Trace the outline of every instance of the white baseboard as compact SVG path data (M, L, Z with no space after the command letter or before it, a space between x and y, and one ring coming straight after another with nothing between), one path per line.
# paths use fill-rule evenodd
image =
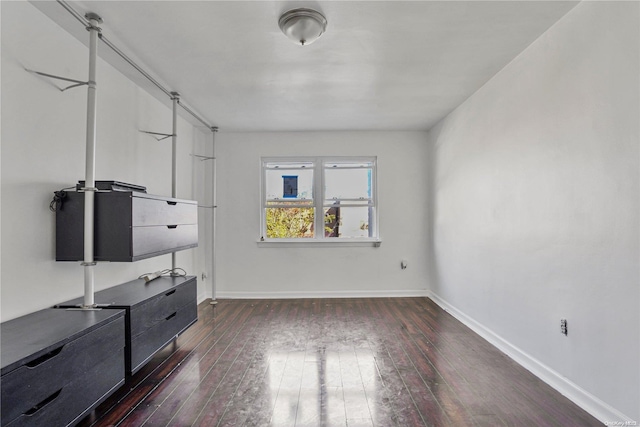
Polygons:
M207 293L201 293L203 294L199 294L197 298L197 303L199 304L206 300L206 299L211 298L211 295Z
M630 425L636 425L633 420L564 377L559 373L542 363L519 348L513 345L489 329L445 301L431 291L426 294L439 306L522 366L596 418L603 423L612 422L626 422Z
M360 291L350 290L348 291L295 291L273 292L253 292L231 291L219 291L215 294L217 299L291 299L314 298L360 298L383 297L427 297L427 290L395 290L391 291L385 290L384 291L372 290Z

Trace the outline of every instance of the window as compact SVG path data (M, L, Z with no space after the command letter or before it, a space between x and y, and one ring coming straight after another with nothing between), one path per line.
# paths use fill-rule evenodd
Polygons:
M304 157L302 158L262 158L262 186L261 241L376 241L378 237L377 229L376 188L376 157Z

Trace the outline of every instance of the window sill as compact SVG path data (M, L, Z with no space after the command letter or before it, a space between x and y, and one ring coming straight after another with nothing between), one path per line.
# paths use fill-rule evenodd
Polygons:
M380 239L350 239L346 238L342 239L307 239L301 238L299 239L280 239L260 240L256 242L259 247L319 247L317 246L330 247L380 247L382 240Z

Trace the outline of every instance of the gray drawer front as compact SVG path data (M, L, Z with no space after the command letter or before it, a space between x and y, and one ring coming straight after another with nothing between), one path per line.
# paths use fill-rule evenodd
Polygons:
M29 408L21 412L6 425L4 421L4 412L11 408L3 406L3 426L12 427L36 427L67 426L76 424L89 412L105 399L113 391L124 383L124 348L110 350L108 358L96 363L80 376L70 378L71 382L63 386L59 386L56 390Z
M168 253L180 249L197 246L198 242L198 227L195 223L190 225L178 225L174 228L170 228L166 226L133 227L132 231L132 253L133 257L137 257L157 253Z
M195 204L145 198L132 197L132 226L139 226L177 225L184 224L197 224L198 220L197 215L197 205Z
M183 307L177 311L171 314L162 322L149 329L144 333L133 339L131 343L131 374L135 373L159 350L165 346L176 336L197 320L197 306L194 302Z
M130 320L131 338L134 339L139 335L158 324L164 322L167 317L190 303L194 304L197 299L197 285L195 281L191 281L178 286L146 302L142 305L132 308L130 314Z
M64 389L68 384L82 377L86 381L94 381L85 374L91 370L94 365L108 358L119 349L124 349L125 343L124 335L125 325L124 317L114 321L74 340L27 365L22 366L1 377L1 390L2 424L7 423L45 400L59 390Z

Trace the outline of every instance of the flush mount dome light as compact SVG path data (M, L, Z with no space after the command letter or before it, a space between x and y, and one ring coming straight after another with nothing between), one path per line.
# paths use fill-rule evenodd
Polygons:
M296 43L304 46L312 43L323 34L326 28L327 22L326 18L320 13L314 10L305 8L298 8L286 12L279 18L279 27L286 36Z

